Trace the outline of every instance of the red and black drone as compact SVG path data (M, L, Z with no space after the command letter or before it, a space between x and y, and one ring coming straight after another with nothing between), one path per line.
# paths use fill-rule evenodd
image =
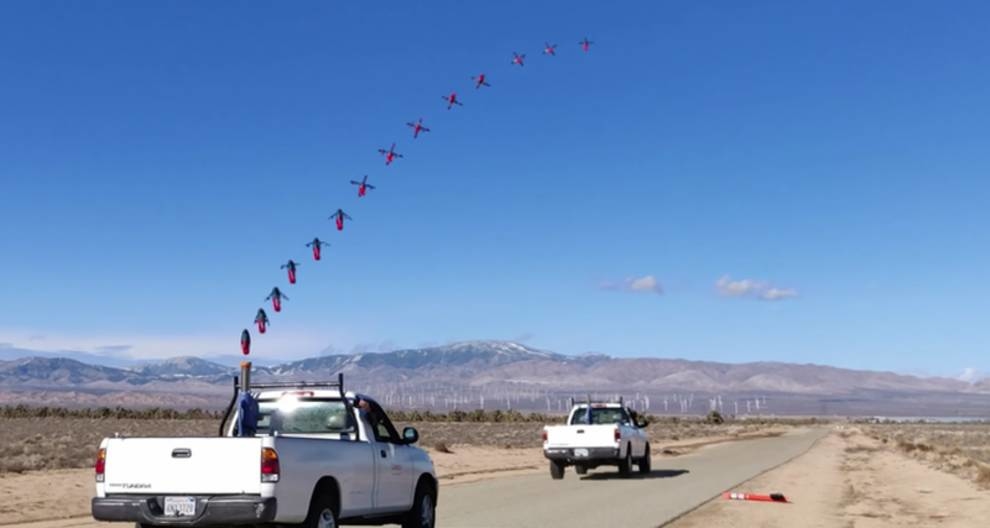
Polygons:
M524 62L526 55L524 54L519 54L515 52L513 52L513 58L511 64L515 65L524 66Z
M482 86L487 87L492 87L486 80L486 75L483 73L481 73L477 76L471 78L475 83L476 90L482 87Z
M288 280L290 284L296 284L296 276L297 268L299 264L291 259L286 263L280 266L281 269L286 269L288 274Z
M456 92L451 92L450 94L442 97L443 100L447 101L448 104L447 109L450 110L454 105L463 106L463 105L457 98Z
M344 227L344 219L351 220L353 219L348 215L341 209L339 209L328 218L334 219L338 231L342 231Z
M551 44L547 42L545 42L545 46L543 50L543 54L553 56L557 55L556 54L556 52L557 44Z
M413 136L415 140L420 132L430 132L430 129L422 125L422 117L415 122L409 122L405 124L413 129Z
M366 174L361 181L351 180L350 183L358 186L358 197L364 197L368 189L373 190L376 188L374 186L367 183L368 176Z
M389 165L397 158L403 158L403 155L395 152L395 148L396 144L394 142L388 150L382 149L378 149L378 151L381 155L385 156L385 164Z
M240 341L242 353L244 356L249 355L250 351L251 341L249 330L245 329L242 332Z
M259 308L256 314L255 322L257 325L260 334L265 334L269 320L267 315L264 309Z
M588 52L590 47L593 43L593 42L589 40L586 36L582 41L578 42L584 52Z
M331 245L330 244L322 241L316 236L312 241L306 244L307 247L312 247L313 255L314 260L317 261L321 260L322 247Z
M278 287L274 287L270 293L265 300L271 300L273 308L276 312L281 312L282 300L288 300L289 298L282 293Z

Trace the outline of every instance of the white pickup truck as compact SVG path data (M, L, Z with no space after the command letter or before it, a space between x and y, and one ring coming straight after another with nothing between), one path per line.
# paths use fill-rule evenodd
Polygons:
M276 383L251 385L251 392L258 404L257 430L255 436L234 437L238 417L233 400L220 427L220 438L107 438L102 441L96 463L96 496L92 500L92 515L96 520L136 522L139 528L158 526L268 525L296 524L309 528L333 528L344 521L365 524L399 523L405 528L434 528L438 486L432 461L424 450L414 447L419 432L407 426L400 436L380 406L369 397L344 391L342 376L338 383Z
M633 410L625 408L620 399L619 403L590 402L573 405L565 425L545 426L542 434L544 455L550 461L550 471L552 479L563 479L566 466L573 465L578 475L585 475L589 469L604 465L618 466L620 474L628 477L635 462L641 474L648 474L651 470L650 444L644 429L648 423Z

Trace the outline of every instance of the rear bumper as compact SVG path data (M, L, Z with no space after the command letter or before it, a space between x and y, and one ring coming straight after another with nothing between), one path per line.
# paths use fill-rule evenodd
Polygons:
M199 526L255 524L273 521L276 514L276 499L250 495L196 496L196 514L188 517L166 517L163 513L164 496L134 495L97 497L92 499L92 515L98 521L131 522L163 526Z
M619 462L619 448L606 447L572 448L559 448L549 447L544 449L544 457L550 460L569 464L598 465ZM586 450L588 454L579 456L574 452L583 450Z

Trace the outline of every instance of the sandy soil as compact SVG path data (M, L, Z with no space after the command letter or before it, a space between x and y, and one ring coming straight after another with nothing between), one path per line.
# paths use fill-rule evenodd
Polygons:
M671 524L675 528L727 527L746 526L771 528L800 526L830 528L919 527L969 527L985 525L990 517L990 493L967 480L936 470L905 456L854 430L845 429L828 436L807 453L732 490L755 493L782 492L791 500L791 504L732 501L717 498Z
M45 519L74 517L89 514L89 502L94 493L94 478L92 469L71 469L42 471L19 474L5 474L0 477L0 497L4 497L0 504L0 525Z
M56 519L76 518L89 515L90 502L94 488L92 469L66 469L0 475L0 496L5 498L0 504L0 526ZM444 453L428 448L442 485L451 485L513 475L547 471L547 464L540 449L511 449L453 444L450 448L451 453ZM654 456L658 458L681 456L708 445L745 438L782 434L782 429L735 436L700 437L678 442L672 442L653 446Z

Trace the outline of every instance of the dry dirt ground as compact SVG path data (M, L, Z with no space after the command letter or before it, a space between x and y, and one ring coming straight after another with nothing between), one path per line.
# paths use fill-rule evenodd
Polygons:
M867 528L882 527L973 527L990 525L990 489L974 480L951 474L906 454L891 441L884 442L858 428L840 427L805 454L731 490L752 493L782 492L791 500L791 504L733 501L716 498L671 524L672 528L771 527Z
M5 474L44 469L63 469L91 467L100 439L119 433L125 436L212 436L217 434L218 421L213 419L198 420L59 418L48 417L44 418L0 418L0 446L4 446L4 456L0 458L0 479ZM400 428L404 425L414 425L421 433L421 445L429 447L458 444L504 448L538 448L541 444L540 435L543 425L539 423L513 422L483 423L461 422L397 423ZM720 425L709 424L697 419L673 419L667 418L650 425L648 433L655 442L678 442L696 438L721 437L744 437L770 429L785 427L774 423L748 422L729 423Z
M0 474L0 514L0 526L14 525L45 520L84 517L89 516L89 502L94 490L92 469L63 469ZM457 444L451 444L443 453L428 447L442 485L447 485L528 473L545 473L548 469L540 448L510 448ZM780 435L785 429L777 427L763 430L733 431L729 434L692 437L688 440L663 442L654 446L654 458L669 458L686 454L707 445L747 438Z

